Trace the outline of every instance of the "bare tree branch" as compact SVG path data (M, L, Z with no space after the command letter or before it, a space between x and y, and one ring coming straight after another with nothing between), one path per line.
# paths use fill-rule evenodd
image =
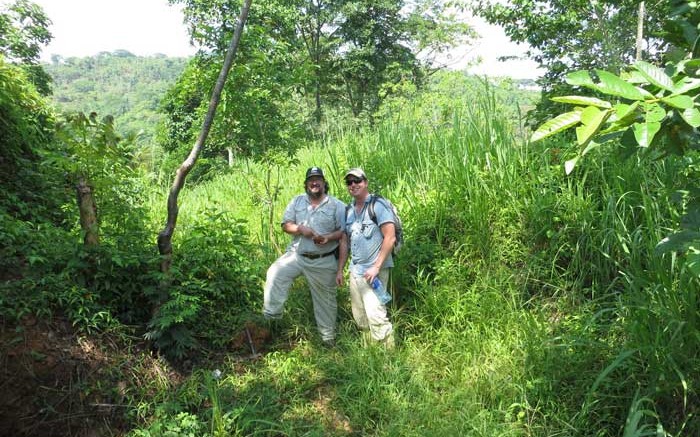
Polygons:
M161 264L161 271L165 272L169 271L172 254L172 239L178 215L178 205L177 201L179 193L183 186L187 175L195 163L209 133L223 89L224 85L233 62L245 22L247 18L252 0L246 0L241 10L234 34L226 54L223 65L211 97L208 110L199 135L189 155L177 170L167 201L167 220L164 229L159 233L157 241L160 254L163 258Z

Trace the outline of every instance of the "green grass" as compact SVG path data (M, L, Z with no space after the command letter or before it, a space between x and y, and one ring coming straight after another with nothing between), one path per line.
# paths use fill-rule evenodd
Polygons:
M562 170L566 143L528 144L518 137L520 126L504 118L498 94L483 84L474 86L467 102L437 93L406 106L371 131L336 132L302 149L291 164L241 162L226 175L183 192L175 241L192 230L206 210L218 210L246 220L250 245L259 249L249 271L260 287L268 264L283 251L288 239L277 225L288 199L301 192L304 169L313 165L324 167L334 195L349 200L341 180L344 169L359 165L367 171L371 190L380 192L397 204L405 225L406 242L393 276L392 317L400 337L397 351L363 347L351 318L346 288L339 291L340 329L338 348L328 351L320 346L311 313L310 299L303 280L294 285L277 348L257 361L236 360L233 355L212 364L225 372L213 404L199 373L147 409L134 435L167 435L160 430L183 423L202 435L215 427L226 435L344 436L349 435L390 436L466 435L473 436L631 436L659 429L674 436L700 433L697 379L699 336L697 302L698 281L674 258L654 255L654 246L675 224L679 206L669 196L679 167L673 158L655 162L620 161L608 151L586 159L569 178ZM245 306L226 308L243 318L256 316L262 303L261 288L252 288ZM162 199L154 199L153 211L162 216Z

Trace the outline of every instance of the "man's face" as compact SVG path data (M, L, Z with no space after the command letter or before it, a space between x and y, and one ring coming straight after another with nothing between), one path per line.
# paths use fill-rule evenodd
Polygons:
M306 180L305 186L307 194L312 197L319 198L324 194L325 190L325 180L320 176L313 176Z
M360 197L366 196L367 192L367 180L362 178L357 177L353 175L349 175L345 180L349 194L355 198Z

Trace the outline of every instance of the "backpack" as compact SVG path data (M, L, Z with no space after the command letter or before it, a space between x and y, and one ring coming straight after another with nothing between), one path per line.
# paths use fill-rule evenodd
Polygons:
M392 212L395 226L395 240L394 247L392 251L393 255L397 255L400 251L404 243L403 226L396 207L389 200L378 194L373 194L369 202L367 209L370 219L379 227L375 210L375 203L379 200ZM352 206L350 203L346 208L346 218L348 212Z

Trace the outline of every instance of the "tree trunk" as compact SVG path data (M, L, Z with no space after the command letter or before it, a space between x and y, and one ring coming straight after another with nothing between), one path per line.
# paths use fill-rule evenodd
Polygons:
M84 246L95 246L99 244L99 229L97 221L97 209L92 190L92 188L83 177L80 179L76 188L80 219L81 228L84 233Z
M636 54L635 59L638 61L642 60L643 44L643 31L644 27L645 7L644 1L639 3L638 16L637 30L636 41Z
M229 167L233 167L234 159L233 147L227 147L226 150L227 150L228 164Z
M247 18L252 0L246 0L241 10L234 34L226 54L222 68L211 97L208 110L199 135L189 155L177 170L167 201L167 219L165 227L159 234L157 240L159 251L162 257L161 266L161 271L166 274L169 270L172 257L172 239L178 215L178 206L177 201L179 193L184 184L185 178L195 163L209 133L227 76L230 70L240 39L243 27Z

